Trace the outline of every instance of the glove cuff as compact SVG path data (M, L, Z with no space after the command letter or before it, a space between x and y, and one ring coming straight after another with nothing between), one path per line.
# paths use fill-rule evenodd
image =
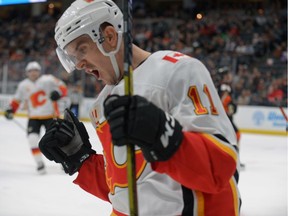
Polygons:
M84 161L88 159L89 158L91 154L95 154L97 152L83 144L79 151L73 155L67 158L66 160L62 162L62 166L63 166L65 172L69 174L70 176L77 172L81 167Z
M182 126L180 124L176 119L168 114L163 112L161 116L161 117L165 123L162 130L159 131L159 142L154 144L152 147L143 146L142 149L143 154L145 158L148 162L159 161L165 161L172 157L179 147L182 142L183 138ZM166 120L163 119L165 118Z

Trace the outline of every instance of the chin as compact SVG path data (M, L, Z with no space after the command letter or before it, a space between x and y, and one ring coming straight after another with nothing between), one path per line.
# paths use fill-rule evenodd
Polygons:
M115 85L115 82L109 82L111 81L106 82L104 81L102 82L106 85Z

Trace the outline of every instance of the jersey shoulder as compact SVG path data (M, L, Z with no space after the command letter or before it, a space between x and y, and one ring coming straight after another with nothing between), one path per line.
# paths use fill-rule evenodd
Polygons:
M30 79L26 78L25 79L21 81L18 85L18 89L24 89L28 86L33 85L33 83Z
M137 71L134 76L136 81L134 82L139 82L148 84L165 88L167 88L170 83L181 81L182 82L202 80L208 78L210 74L207 69L202 62L197 59L179 52L171 51L159 51L152 54L139 68L140 73L136 68Z
M46 75L41 75L37 81L47 81L45 80L50 81L56 79L53 75L49 74L44 74Z
M153 65L158 65L160 66L155 68L159 68L158 72L167 74L172 73L175 75L179 74L182 75L183 73L192 74L196 74L207 70L203 63L199 60L195 58L176 51L158 51L151 56L151 60L149 57L151 67L153 67ZM156 73L158 71L154 69Z
M56 85L59 85L63 83L62 81L57 78L53 75L49 74L45 74L47 75L42 75L37 81L38 85L39 84L54 85L52 86Z

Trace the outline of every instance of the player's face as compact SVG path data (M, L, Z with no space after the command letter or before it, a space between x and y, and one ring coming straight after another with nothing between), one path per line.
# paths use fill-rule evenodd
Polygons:
M86 73L94 75L98 80L102 80L106 84L115 84L117 81L114 70L109 57L103 55L96 45L89 36L83 35L73 41L66 46L65 50L70 57L75 63L76 68L79 70L85 70Z
M29 79L34 82L35 81L39 78L40 74L40 71L36 70L29 70L27 73L27 75L28 79Z

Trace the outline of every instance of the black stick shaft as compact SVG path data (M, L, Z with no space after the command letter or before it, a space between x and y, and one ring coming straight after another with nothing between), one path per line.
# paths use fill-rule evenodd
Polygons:
M125 95L133 95L132 61L132 31L131 33L132 25L132 0L123 0L123 4L124 26L124 73L125 91ZM127 166L128 188L129 198L130 216L137 216L138 214L137 192L136 179L136 167L135 152L135 148L133 144L127 143Z

